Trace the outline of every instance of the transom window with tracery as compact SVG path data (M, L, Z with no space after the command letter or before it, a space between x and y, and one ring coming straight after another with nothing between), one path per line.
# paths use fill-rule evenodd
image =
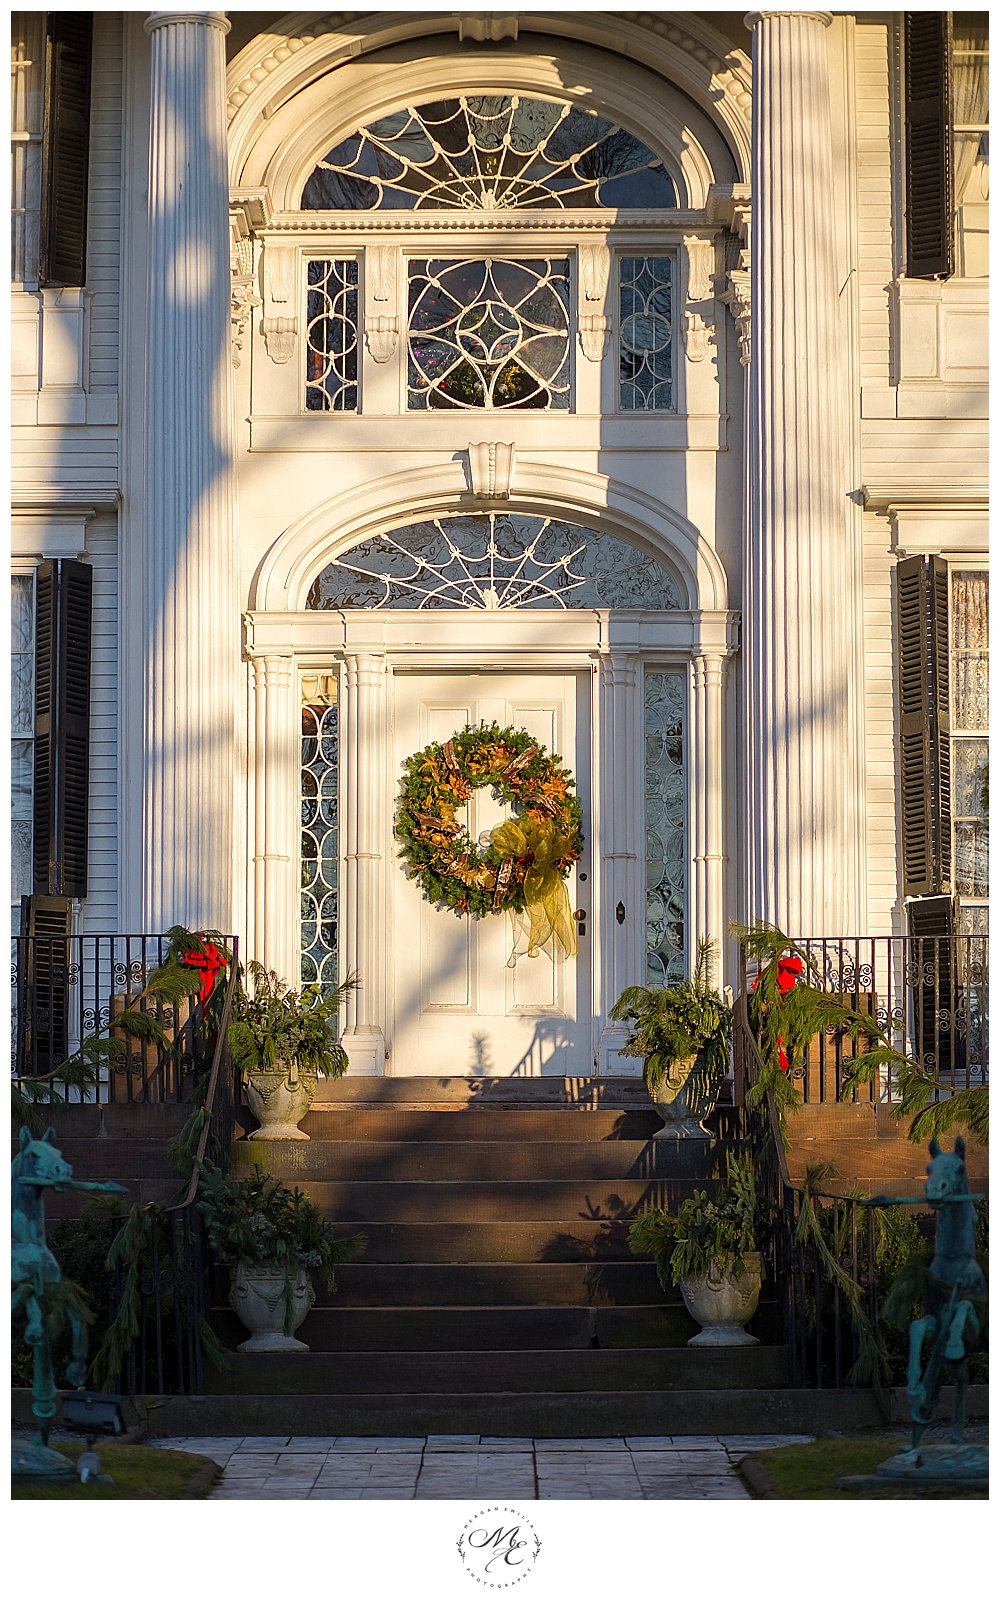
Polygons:
M684 603L673 575L652 555L616 536L551 517L513 513L435 517L367 538L330 563L315 580L306 603L309 609L373 608L564 609L679 609Z
M677 206L676 189L662 161L645 143L618 123L578 104L516 94L462 95L406 107L376 119L347 136L320 160L305 184L300 204L304 210L489 210L539 208L663 209Z

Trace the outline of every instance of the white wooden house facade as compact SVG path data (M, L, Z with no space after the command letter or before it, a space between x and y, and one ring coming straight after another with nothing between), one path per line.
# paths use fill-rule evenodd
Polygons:
M628 1068L607 1012L625 983L662 981L689 968L698 939L759 915L796 934L904 933L912 904L956 905L961 927L979 929L988 899L982 774L986 731L986 13L598 12L15 12L13 39L14 890L84 932L217 927L292 981L359 974L344 1028L357 1073L612 1073ZM585 852L568 884L581 935L576 960L514 960L506 917L463 918L430 906L403 870L393 829L404 759L478 721L523 727L573 769L584 812ZM484 790L468 822L474 839L503 812Z

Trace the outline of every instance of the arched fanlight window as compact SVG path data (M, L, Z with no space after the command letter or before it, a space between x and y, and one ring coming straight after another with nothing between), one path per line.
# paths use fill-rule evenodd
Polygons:
M559 519L516 513L492 513L433 518L368 538L333 561L316 577L307 602L307 609L380 608L429 609L679 609L684 603L673 575L655 557L617 537Z
M675 187L661 160L635 135L600 114L571 103L514 94L460 96L403 108L376 120L352 133L320 160L305 185L301 200L302 209L351 210L581 208L676 208Z

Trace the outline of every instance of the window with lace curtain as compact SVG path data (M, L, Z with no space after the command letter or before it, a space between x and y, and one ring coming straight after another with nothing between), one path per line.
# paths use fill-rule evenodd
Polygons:
M988 277L988 195L989 191L988 74L988 20L986 12L953 13L952 56L952 127L953 137L956 273L964 277Z
M988 818L988 575L985 571L952 569L950 587L951 777L952 844L955 890L960 898L961 932L972 934L987 931L989 881Z

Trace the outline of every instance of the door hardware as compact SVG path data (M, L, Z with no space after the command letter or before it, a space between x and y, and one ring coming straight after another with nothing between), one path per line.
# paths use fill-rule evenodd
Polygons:
M619 925L624 923L626 915L625 907L623 902L619 901L616 907L615 913L616 919Z

